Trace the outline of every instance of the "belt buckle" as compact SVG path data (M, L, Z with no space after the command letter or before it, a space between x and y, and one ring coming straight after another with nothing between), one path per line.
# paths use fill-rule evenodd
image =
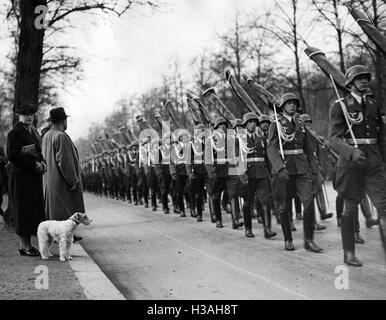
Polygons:
M367 138L365 138L365 144L370 144L371 143L371 139Z

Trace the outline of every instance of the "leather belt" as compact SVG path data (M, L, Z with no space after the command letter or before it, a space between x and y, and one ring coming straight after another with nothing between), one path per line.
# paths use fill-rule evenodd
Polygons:
M197 164L203 164L203 160L194 160L194 162L192 163Z
M223 164L227 163L227 159L216 159L215 163L222 164Z
M257 157L255 158L247 158L247 162L264 162L265 160L265 158L261 157Z
M303 149L297 149L293 150L285 150L283 151L284 155L295 155L302 154L304 153Z
M357 144L366 145L378 144L377 143L377 139L375 138L367 138L363 139L356 139ZM353 145L355 144L353 139L344 139L345 142Z

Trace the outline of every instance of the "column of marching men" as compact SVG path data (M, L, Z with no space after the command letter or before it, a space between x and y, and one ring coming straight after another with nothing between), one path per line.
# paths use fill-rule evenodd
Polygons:
M82 164L82 177L85 190L97 195L125 201L136 206L143 205L153 211L161 210L166 214L172 212L186 218L187 213L199 222L203 222L203 213L208 211L211 222L218 228L223 228L223 214L231 214L232 229L244 228L246 237L251 238L255 236L252 227L252 220L255 216L263 228L264 239L273 239L277 234L272 225L272 215L280 226L284 237L284 249L290 251L295 250L292 234L296 230L293 220L293 200L295 200L296 219L303 221L304 249L318 254L323 249L315 242L314 231L326 229L316 220L316 206L322 220L331 218L333 214L327 212L322 155L326 148L332 147L338 154L353 152L349 147L352 143L338 112L334 113L338 101L332 108L330 131L335 140L331 144L311 130L312 118L307 114L302 114L298 97L290 92L282 96L274 114L268 115L248 112L240 119L228 119L219 115L208 126L197 122L193 129L193 134L184 129L178 129L158 137L150 135L143 139L134 139L128 144L122 143L114 148L90 155ZM336 199L337 221L342 230L344 261L353 267L362 265L355 255L355 244L365 243L359 232L358 203L360 203L368 229L379 222L372 217L372 207L365 193L357 193L354 200L342 199L342 192ZM367 148L367 157L375 157L371 148L376 143L381 119L368 113L364 122L355 122L355 131L358 137L357 142ZM339 178L334 180L334 188L353 188L346 173L342 173L341 158L336 169ZM386 196L374 190L375 186L366 191L375 194L375 206L382 210ZM350 79L370 77L369 72L346 75ZM350 95L346 103L349 108L360 109ZM323 142L319 145L310 137L311 133ZM376 130L369 129L369 123L374 120ZM373 108L374 100L369 96L367 101ZM355 149L355 156L361 158L360 149ZM122 127L121 132L127 129Z

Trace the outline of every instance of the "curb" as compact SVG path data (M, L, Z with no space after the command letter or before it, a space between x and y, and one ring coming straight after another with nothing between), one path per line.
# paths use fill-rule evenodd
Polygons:
M74 259L69 261L70 266L84 291L84 292L88 300L126 300L125 298L113 284L90 257L79 243L76 243L71 246L71 253Z

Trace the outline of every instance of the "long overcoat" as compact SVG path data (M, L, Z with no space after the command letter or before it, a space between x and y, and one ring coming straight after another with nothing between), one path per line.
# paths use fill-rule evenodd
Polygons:
M41 147L40 138L36 130L32 129L31 134L27 129L24 124L18 122L13 129L9 132L7 142L7 153L10 163L9 192L13 218L15 225L15 232L20 236L28 237L36 234L39 223L45 220L43 191L42 180L42 175L36 171L36 161L44 161L41 151ZM36 155L29 154L22 151L24 146L29 146L35 145Z
M66 220L73 214L77 212L85 212L83 194L80 174L81 172L79 163L78 152L70 137L63 131L53 128L51 128L44 136L42 144L43 155L47 162L47 171L44 177L44 189L46 209L46 217L50 220ZM70 187L76 184L76 190L71 192Z

